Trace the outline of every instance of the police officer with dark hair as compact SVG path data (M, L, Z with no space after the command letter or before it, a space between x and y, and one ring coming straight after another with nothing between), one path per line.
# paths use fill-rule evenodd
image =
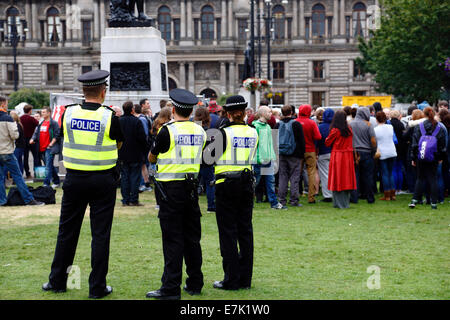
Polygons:
M64 138L63 152L64 162L67 172L63 187L63 193L59 229L54 257L48 283L43 284L42 289L46 291L65 292L68 274L74 258L82 222L87 206L90 205L90 221L92 237L91 273L89 279L89 298L101 298L111 293L113 288L106 285L106 277L108 270L110 235L116 198L118 175L116 169L118 154L117 142L124 141L118 118L114 115L114 111L108 107L102 105L106 94L108 71L96 70L81 75L78 79L83 85L85 100L82 105L75 104L68 106L61 120L62 126L61 131Z
M221 253L223 260L224 280L214 282L213 287L218 289L229 290L246 289L251 287L253 264L253 236L252 217L254 193L254 179L252 169L252 165L258 142L258 135L255 129L245 124L244 120L247 104L242 96L238 95L227 98L224 108L231 123L221 128L223 140L223 154L216 152L217 157L215 170L216 188L216 218L218 227Z
M162 284L160 289L146 293L146 297L159 299L174 300L180 299L180 288L182 280L182 266L184 257L188 276L184 290L191 295L200 294L203 286L202 259L202 253L200 244L201 232L201 225L200 220L201 214L198 202L197 185L197 178L202 160L202 152L206 142L206 134L202 127L189 120L194 107L198 102L197 97L191 92L181 89L173 89L169 94L173 104L173 110L174 120L161 127L156 137L155 143L149 155L149 161L157 164L156 183L155 193L159 206L159 216L162 235L164 262L164 272L161 280Z

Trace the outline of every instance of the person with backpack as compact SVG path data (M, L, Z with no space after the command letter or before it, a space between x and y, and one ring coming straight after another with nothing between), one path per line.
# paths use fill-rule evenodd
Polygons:
M430 188L431 208L437 209L438 192L437 175L438 164L442 163L447 155L446 148L446 143L445 130L439 125L435 119L435 112L432 107L427 107L423 110L427 120L426 120L416 127L412 136L411 151L412 165L417 168L417 177L414 195L409 207L414 208L416 204L421 203L425 183L428 183Z
M331 147L327 147L325 144L325 141L329 134L330 128L331 123L334 116L334 111L330 107L323 112L322 118L323 122L319 124L319 131L322 137L322 139L318 141L317 145L318 151L318 168L323 198L324 196L323 202L332 202L332 192L328 188L328 182L329 164L331 156Z
M279 187L278 192L279 202L285 207L287 202L286 198L288 190L288 185L290 181L290 205L294 207L299 207L303 206L299 202L299 184L301 173L301 166L305 150L305 142L303 132L302 125L293 118L292 110L291 106L284 106L281 110L282 116L281 120L276 124L275 129L278 129L279 147Z

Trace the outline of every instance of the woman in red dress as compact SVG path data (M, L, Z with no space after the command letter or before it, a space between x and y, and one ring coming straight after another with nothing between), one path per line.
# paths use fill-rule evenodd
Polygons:
M346 113L339 109L335 114L331 125L329 135L325 141L325 145L329 147L332 146L331 158L329 166L328 189L332 191L333 195L333 203L334 207L343 209L349 207L350 197L351 191L357 189L356 179L354 167L354 158L352 140L352 129L348 124L346 118Z

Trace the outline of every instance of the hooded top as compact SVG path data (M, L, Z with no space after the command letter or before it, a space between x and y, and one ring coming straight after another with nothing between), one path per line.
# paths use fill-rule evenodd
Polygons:
M369 108L365 107L360 107L357 111L355 118L350 124L352 128L353 132L353 146L356 152L370 152L374 151L371 142L371 138L375 136L374 126L370 122L370 112Z
M323 122L318 126L319 130L320 133L322 137L320 141L318 141L317 146L319 150L319 155L331 153L331 147L329 147L325 146L325 140L328 136L329 134L329 130L332 120L334 116L334 112L333 109L329 108L324 111L323 116Z
M312 109L310 105L302 105L299 109L299 115L296 121L300 122L302 126L305 140L305 152L315 152L316 150L315 141L321 139L321 135L318 127L315 121L310 119Z

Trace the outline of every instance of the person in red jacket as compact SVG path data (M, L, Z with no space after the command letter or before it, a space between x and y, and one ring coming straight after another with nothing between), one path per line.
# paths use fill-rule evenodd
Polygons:
M332 147L331 156L329 167L328 184L328 189L333 192L333 203L334 207L344 209L349 207L350 197L351 191L357 189L354 161L353 144L353 134L352 129L348 124L346 119L347 117L346 113L342 110L337 110L334 116L330 128L330 132L324 144L328 147Z
M315 141L320 140L321 136L319 129L315 121L310 119L312 109L310 105L301 105L299 108L299 117L295 120L302 124L303 129L305 144L304 165L305 163L308 177L308 203L315 203L315 195L318 191L318 186L316 181L317 163L317 155Z

